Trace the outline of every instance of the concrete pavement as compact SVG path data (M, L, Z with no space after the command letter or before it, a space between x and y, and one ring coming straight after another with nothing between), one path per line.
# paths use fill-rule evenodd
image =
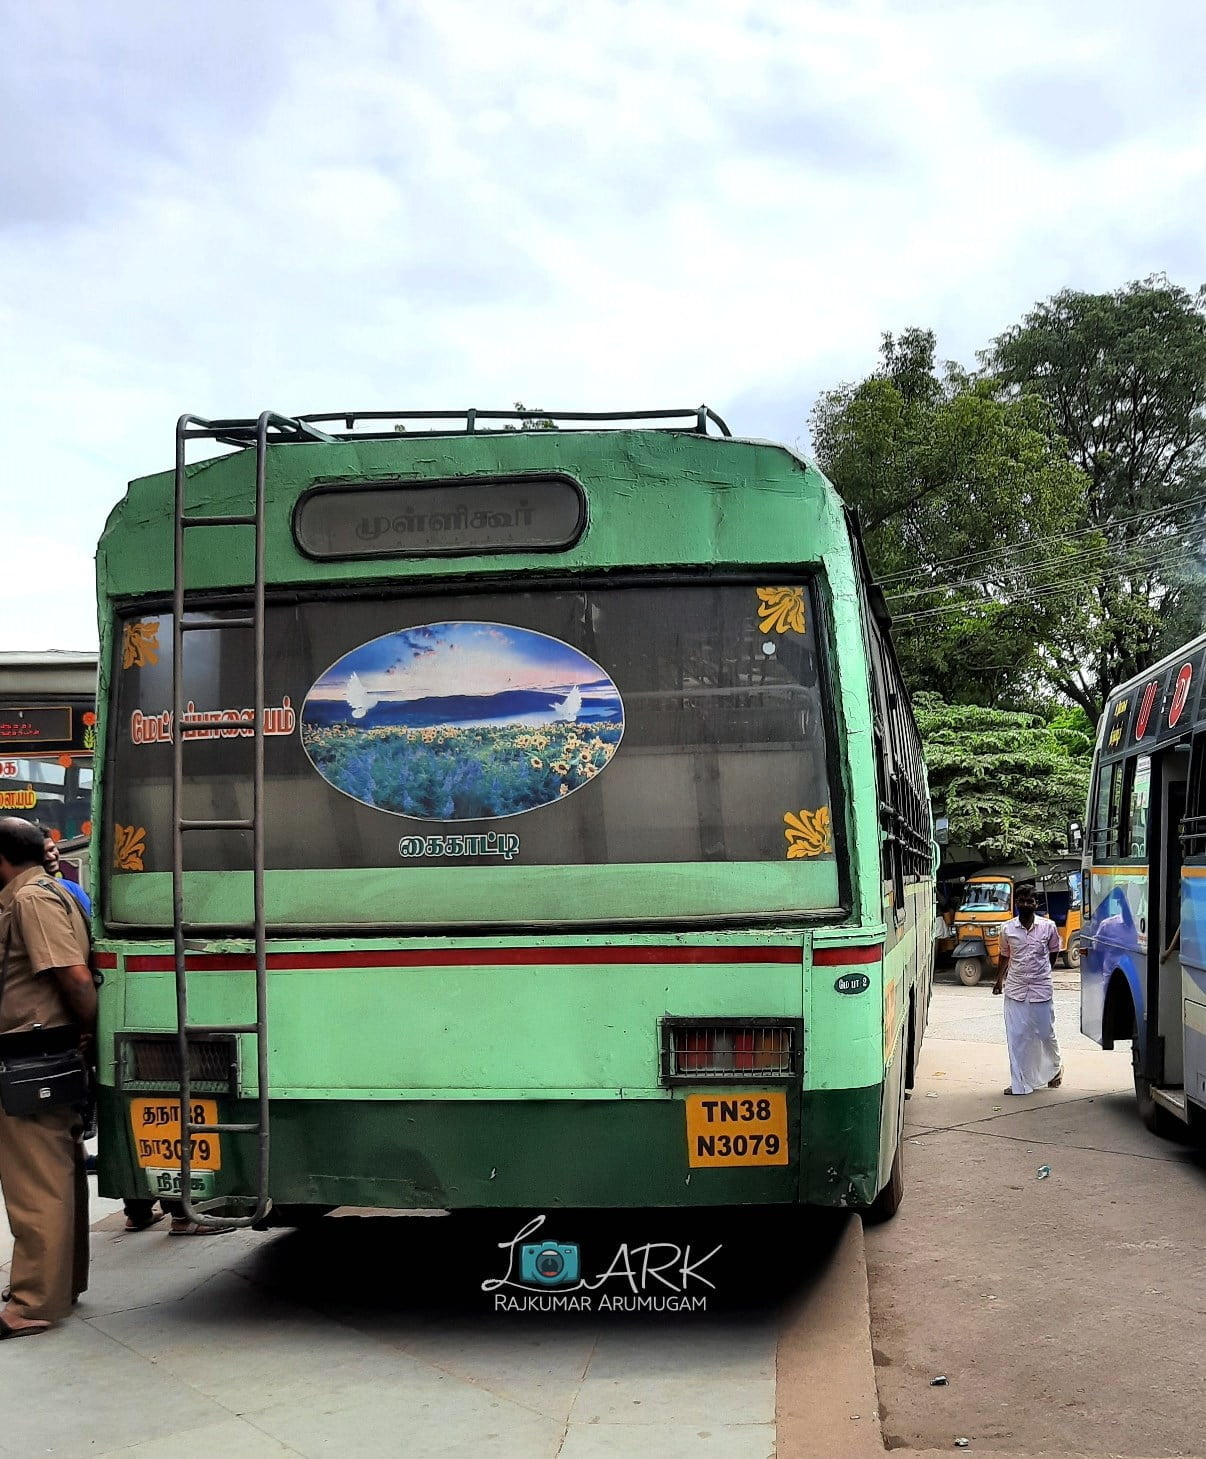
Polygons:
M165 1451L254 1459L495 1454L523 1459L697 1459L873 1459L888 1444L914 1455L950 1453L961 1435L978 1454L1159 1457L1206 1452L1197 1434L1206 1267L1200 1216L1206 1176L1199 1156L1149 1135L1133 1116L1126 1050L1108 1056L1076 1034L1076 993L1061 989L1058 1015L1068 1074L1064 1088L1015 1103L999 1093L1006 1080L1000 1006L989 990L937 987L917 1090L908 1106L907 1197L896 1221L868 1231L870 1310L862 1224L839 1213L557 1213L555 1236L600 1251L624 1239L723 1242L707 1314L515 1315L491 1311L479 1287L497 1263L502 1217L467 1220L347 1219L324 1222L318 1231L171 1239L161 1226L127 1237L115 1203L97 1204L92 1287L75 1317L50 1336L0 1347L0 1459L52 1452L61 1459L159 1459Z
M110 1228L94 1235L95 1279L75 1318L47 1337L6 1344L0 1353L3 1394L0 1457L52 1452L60 1459L89 1455L161 1456L167 1444L180 1453L220 1453L227 1459L466 1455L483 1451L526 1459L583 1459L644 1453L766 1459L774 1452L776 1322L773 1313L682 1323L497 1317L484 1306L474 1312L456 1283L447 1298L437 1275L456 1263L443 1221L333 1221L317 1240L284 1233L173 1239L155 1230L130 1237Z
M481 1278L497 1268L501 1217L473 1220L335 1219L311 1233L236 1233L204 1238L170 1238L163 1225L128 1236L116 1211L93 1232L94 1279L75 1316L49 1335L0 1347L0 1459L52 1452L60 1459L121 1455L128 1459L158 1459L166 1451L251 1459L497 1454L522 1459L623 1459L646 1454L675 1459L759 1459L817 1453L818 1435L831 1459L859 1459L880 1452L861 1223L840 1213L556 1213L557 1232L593 1250L641 1239L690 1241L697 1256L720 1239L727 1246L713 1269L716 1303L706 1314L514 1315L493 1312L480 1290Z
M987 988L938 987L917 1088L909 1104L905 1202L895 1222L867 1231L873 1334L884 1436L890 1447L950 1453L957 1437L967 1437L973 1453L1162 1456L1203 1454L1201 1353L1206 1342L1206 1162L1198 1151L1153 1136L1137 1121L1131 1088L1129 1048L1106 1053L1078 1034L1074 992L1057 994L1057 1023L1067 1071L1062 1089L1015 1100L1001 1095L1008 1078L999 1005Z

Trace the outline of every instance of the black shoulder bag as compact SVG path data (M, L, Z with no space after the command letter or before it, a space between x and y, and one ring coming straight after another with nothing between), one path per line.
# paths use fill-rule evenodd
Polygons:
M69 1026L61 1028L35 1028L28 1031L0 1035L0 1104L8 1116L29 1116L67 1105L86 1106L90 1097L90 1082L86 1064L78 1045L78 1029ZM6 934L0 974L0 1003L2 1007L10 954L11 922Z

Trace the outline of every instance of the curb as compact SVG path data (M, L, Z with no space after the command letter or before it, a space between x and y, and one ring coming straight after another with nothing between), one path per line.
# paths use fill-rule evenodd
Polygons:
M862 1219L851 1213L831 1254L813 1287L787 1311L780 1333L776 1362L776 1459L882 1459L884 1449L879 1414L879 1401L871 1346L868 1278Z

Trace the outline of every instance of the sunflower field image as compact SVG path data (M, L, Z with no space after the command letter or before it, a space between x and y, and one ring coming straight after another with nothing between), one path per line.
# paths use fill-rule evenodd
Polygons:
M563 800L607 768L625 730L623 705L615 684L600 666L567 643L531 630L493 623L456 621L404 629L354 648L324 673L309 690L301 715L301 742L316 771L337 790L381 811L429 821L474 821L515 815Z

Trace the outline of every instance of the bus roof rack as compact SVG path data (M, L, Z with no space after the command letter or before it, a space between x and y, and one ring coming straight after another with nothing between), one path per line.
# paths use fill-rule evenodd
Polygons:
M372 410L310 413L293 417L270 416L269 443L312 441L394 439L400 434L417 435L491 434L518 428L558 428L563 423L658 423L655 429L688 430L706 436L713 425L722 437L731 437L731 431L723 419L707 405L689 408L649 411L572 412L517 408L509 411L472 408L452 411L430 410L394 411ZM257 419L208 420L190 416L186 434L190 438L211 438L233 446L250 446L256 444ZM408 422L440 423L412 432ZM368 429L357 428L358 423L372 423Z

